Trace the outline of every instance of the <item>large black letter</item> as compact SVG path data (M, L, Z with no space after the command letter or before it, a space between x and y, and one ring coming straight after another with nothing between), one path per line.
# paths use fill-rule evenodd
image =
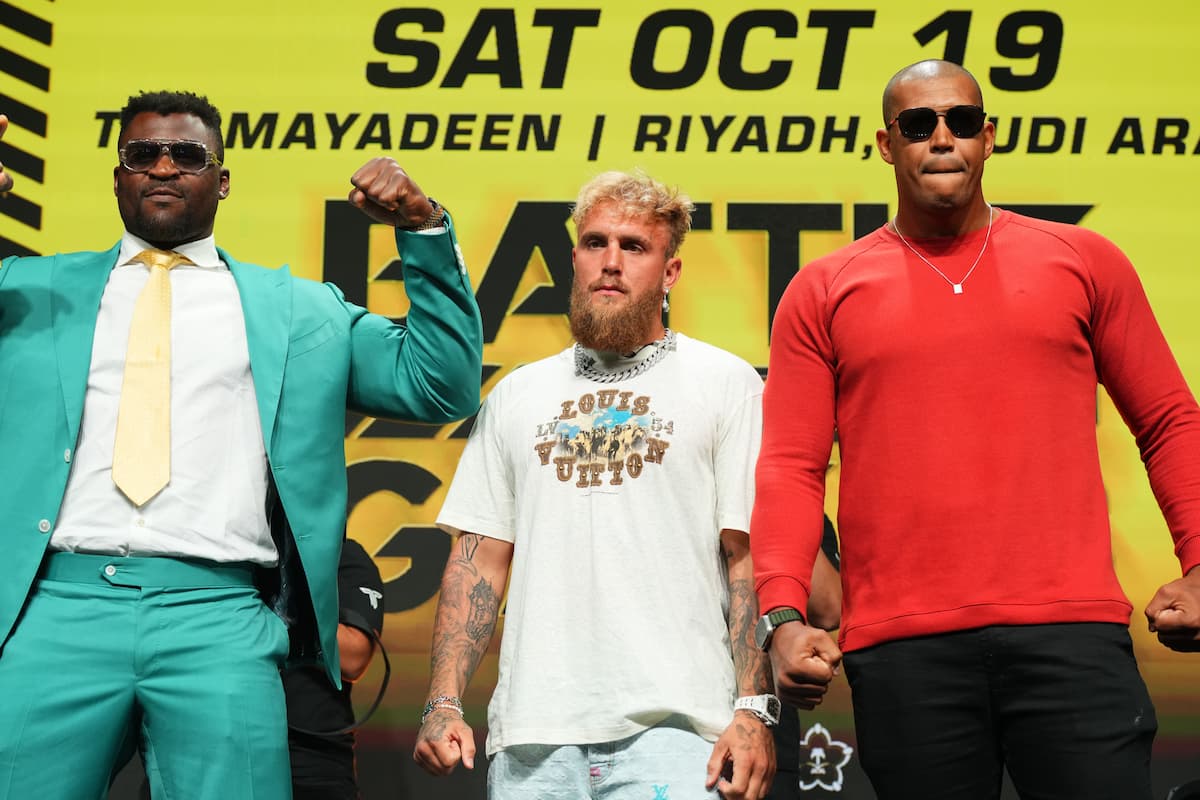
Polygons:
M552 284L538 287L513 309L512 314L567 314L573 274L571 259L572 242L565 224L570 212L567 201L540 202L522 201L517 204L484 274L476 293L483 321L484 341L490 343L494 341L508 311L513 305L517 288L535 250L540 250L551 276Z
M412 526L398 525L374 556L384 558L408 558L412 565L399 576L385 577L384 610L390 613L412 610L436 595L440 582L441 568L449 554L451 539L434 525ZM420 466L407 462L376 459L351 465L347 468L348 486L348 507L352 511L357 504L370 495L382 491L393 492L414 505L423 505L442 482L437 476Z
M764 71L750 73L743 66L747 38L749 32L755 28L769 28L780 38L796 38L798 30L798 21L794 15L786 11L753 10L741 13L731 20L724 36L719 60L718 73L723 84L732 89L745 90L762 90L775 88L783 84L790 75L791 61L772 60Z
M513 9L484 9L479 12L441 83L442 88L461 88L468 74L496 74L500 79L500 88L521 88L520 60L514 13ZM479 54L493 30L496 35L497 59L482 59Z
M812 10L809 15L808 28L817 28L824 27L828 29L817 85L817 90L835 90L839 88L847 47L849 33L852 28L873 28L875 11L852 11Z
M534 27L552 27L552 32L541 83L541 88L562 88L575 30L579 27L598 27L600 16L600 9L536 9L533 23Z
M630 74L635 83L643 88L667 90L685 88L695 84L703 75L707 65L713 42L714 30L712 19L702 12L694 10L667 10L653 13L644 20L637 33L631 60ZM663 31L671 27L683 27L690 33L690 40L683 65L676 72L659 72L654 64L658 43Z
M398 27L405 24L419 24L424 32L441 32L444 28L444 18L438 10L429 8L400 8L387 11L379 18L374 35L374 44L377 51L391 55L410 56L417 61L411 71L399 72L390 70L386 62L367 62L366 77L370 84L384 88L412 88L424 85L432 79L437 70L440 54L436 44L420 40L400 38L397 34Z
M768 301L769 327L773 322L775 311L787 286L800 267L801 259L799 233L806 230L838 231L842 229L842 208L840 204L790 203L731 203L728 208L728 230L760 230L768 232Z

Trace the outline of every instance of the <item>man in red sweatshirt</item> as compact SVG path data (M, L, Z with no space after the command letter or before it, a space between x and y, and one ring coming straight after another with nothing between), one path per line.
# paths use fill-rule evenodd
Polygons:
M1177 649L1195 648L1200 621L1200 444L1200 411L1167 346L1132 267L1117 247L1088 230L1036 220L993 207L985 200L980 180L995 138L976 79L954 63L927 60L898 72L884 91L879 153L895 169L898 214L883 228L801 269L782 298L774 323L751 542L761 609L758 640L771 656L780 696L799 704L816 704L845 654L862 762L880 798L998 798L1004 766L1022 797L1148 800L1155 712L1134 660L1127 628L1132 609L1115 576L1095 429L1097 384L1102 383L1137 439L1150 481L1173 536L1185 576L1164 586L1145 610L1152 629ZM844 605L839 645L802 618L821 530L825 474L836 429L842 464L839 511Z

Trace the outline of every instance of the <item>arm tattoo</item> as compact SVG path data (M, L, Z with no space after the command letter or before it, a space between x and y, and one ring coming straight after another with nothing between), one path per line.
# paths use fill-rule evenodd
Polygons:
M457 553L451 559L443 576L435 623L431 656L432 692L459 695L465 690L488 647L496 627L502 587L494 587L487 576L482 574L473 560L483 538L477 534L464 533L459 538Z
M758 604L751 580L745 579L730 580L729 628L731 647L737 686L741 696L771 693L773 683L766 654L760 651L754 643L753 630L758 618Z
M470 604L469 615L466 621L465 628L468 637L473 643L482 641L484 649L490 640L497 622L499 599L489 583L484 579L480 579L472 589L470 593Z
M459 560L468 562L472 561L475 554L478 549L483 537L479 534L465 533L459 537L460 556Z

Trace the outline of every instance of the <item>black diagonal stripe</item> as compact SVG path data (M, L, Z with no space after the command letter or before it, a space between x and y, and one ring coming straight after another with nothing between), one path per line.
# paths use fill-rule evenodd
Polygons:
M40 183L44 182L44 160L30 153L20 149L4 141L0 141L0 162L4 167L6 171L12 171L32 179Z
M432 439L440 432L440 425L399 421L382 418L374 420L362 433L360 438L399 438Z
M0 47L0 71L42 90L49 91L49 78L50 72L48 68L5 48Z
M0 197L0 213L35 229L40 229L41 225L42 210L40 206L20 196L10 192L7 196Z
M9 3L0 0L0 25L9 28L44 44L50 45L52 41L52 27L49 21L40 18L13 6Z
M1078 224L1094 206L1081 204L1004 204L1003 208L1021 214L1043 220L1068 224Z
M0 93L0 112L7 115L11 123L44 137L47 130L47 114L4 93Z
M40 254L21 244L0 235L0 253L3 253L5 257L10 256L31 256Z

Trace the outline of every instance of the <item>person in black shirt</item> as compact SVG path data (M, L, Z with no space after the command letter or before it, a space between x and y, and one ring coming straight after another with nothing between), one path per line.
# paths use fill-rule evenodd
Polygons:
M336 731L355 723L351 699L351 684L365 672L376 650L375 640L382 632L384 614L382 581L377 567L361 545L351 539L345 539L338 571L339 607L338 643L343 684L341 691L334 688L319 666L302 666L286 670L283 675L289 725L289 745L293 782L293 800L359 800L354 761L354 736L353 732L319 736L299 731Z

